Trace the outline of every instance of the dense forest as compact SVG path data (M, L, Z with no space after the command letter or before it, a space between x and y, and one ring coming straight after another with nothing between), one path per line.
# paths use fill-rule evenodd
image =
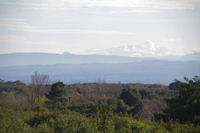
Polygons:
M52 82L47 75L43 75L36 72L31 77L31 84L26 84L20 81L8 81L0 80L0 132L3 133L80 133L200 133L200 79L197 75L192 79L185 78L185 81L176 80L168 86L160 84L152 84L132 83L128 84L118 83L107 83L104 81L100 81L96 83L79 83L67 85L60 81L56 82Z

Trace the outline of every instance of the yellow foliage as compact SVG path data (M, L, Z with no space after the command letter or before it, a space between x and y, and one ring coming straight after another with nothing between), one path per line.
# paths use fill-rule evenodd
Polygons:
M16 92L11 91L10 93L9 91L9 96L14 97L15 93Z
M102 97L104 99L106 99L106 94L103 94Z
M81 89L82 89L82 87L80 83L78 85L77 83L75 87Z
M5 91L3 91L2 90L1 95L5 96L9 94Z
M83 95L78 92L73 92L73 95L78 97L81 96Z
M47 97L44 96L40 98L40 104L42 104L49 100Z
M11 91L13 92L9 92L3 91L1 93L2 96L14 97L15 93L16 92Z

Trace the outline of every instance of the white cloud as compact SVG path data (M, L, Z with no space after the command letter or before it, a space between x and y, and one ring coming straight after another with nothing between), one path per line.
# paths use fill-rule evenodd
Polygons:
M10 18L0 18L0 29L11 30L21 31L25 32L48 33L52 33L56 34L59 33L78 34L94 34L111 35L135 35L131 32L124 32L118 31L100 30L87 30L81 29L83 30L77 29L69 29L63 28L51 29L47 28L49 29L35 27L27 23L26 23L24 19Z
M32 27L26 23L25 24L24 19L12 18L0 18L0 29L4 29L17 30L22 30L31 29Z
M166 48L157 46L153 41L149 40L148 39L145 43L138 45L126 45L117 47L109 48L111 49L95 50L89 50L81 52L81 54L92 54L109 55L128 56L135 57L153 57L162 56L173 55L177 55L179 54L174 51L170 50Z
M129 7L141 9L145 10L148 9L191 9L200 8L200 1L198 0L41 0L43 1L38 0L34 0L28 1L24 0L9 2L4 0L0 2L1 4L10 5L16 5L26 9L43 10L64 10L68 8L88 7Z

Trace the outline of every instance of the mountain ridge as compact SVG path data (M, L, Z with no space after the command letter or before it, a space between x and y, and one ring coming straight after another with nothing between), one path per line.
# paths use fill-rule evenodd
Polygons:
M142 61L149 60L163 60L168 61L166 60L173 61L183 61L200 60L200 53L189 54L184 56L175 56L153 57L145 58L147 57L132 57L126 56L106 55L99 55L95 54L89 55L85 55L73 54L68 52L63 54L49 53L33 52L31 53L16 53L4 54L0 54L0 58L1 62L0 61L0 66L12 66L21 65L46 64L80 64L97 63L114 64L125 63Z
M132 83L136 82L147 83L156 83L167 84L174 81L174 79L181 79L185 76L190 78L196 75L200 75L200 61L155 61L157 60L152 61L148 61L134 62L129 63L111 64L94 63L92 64L62 64L40 65L14 66L4 67L0 67L0 78L6 80L21 80L26 82L30 82L30 76L36 71L42 74L46 74L50 76L50 78L56 81L60 80L66 83L75 83L79 82L83 83L88 82L95 82L100 79L105 81L109 83L115 83L119 82L126 83Z

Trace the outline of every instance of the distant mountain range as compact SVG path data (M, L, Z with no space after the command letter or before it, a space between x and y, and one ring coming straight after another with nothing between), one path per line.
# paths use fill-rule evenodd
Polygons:
M92 64L71 64L39 65L17 66L4 67L0 67L0 78L7 80L21 80L26 82L30 82L30 75L36 71L40 73L49 75L51 79L64 81L66 83L89 82L96 82L101 81L112 82L135 83L133 82L152 83L157 83L168 84L176 79L183 79L184 75L191 78L196 75L200 75L200 61L152 61L148 61L136 62L129 63L113 64L100 64L96 63Z
M183 79L184 75L191 78L196 75L200 75L200 53L196 53L184 56L166 56L154 58L149 58L129 57L125 56L103 55L75 55L70 53L58 54L36 53L13 53L11 54L0 54L0 78L6 80L21 80L25 82L30 82L30 75L36 71L40 73L49 75L52 80L60 80L66 83L89 82L96 82L100 81L113 82L120 82L129 83L127 82L158 83L167 84L171 82L175 79Z
M195 61L200 60L200 53L195 53L183 56L168 56L148 57L130 57L126 56L106 55L77 55L73 54L66 52L68 53L60 54L40 53L18 53L4 54L0 54L0 66L7 66L26 65L30 65L39 64L43 65L52 64L83 64L96 63L115 64L121 63L136 62L144 61L149 60L158 60L177 61Z
M0 57L1 63L0 61L0 66L6 66L25 65L29 65L40 64L44 65L49 64L79 64L98 63L110 63L108 64L117 63L122 63L139 61L141 60L140 58L136 58L119 56L115 56L97 55L78 55L67 53L61 54L57 54L39 53L14 53L10 54L1 54Z

